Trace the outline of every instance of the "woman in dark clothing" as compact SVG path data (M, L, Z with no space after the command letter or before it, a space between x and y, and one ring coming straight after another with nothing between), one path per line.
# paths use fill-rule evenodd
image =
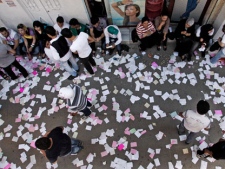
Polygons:
M41 55L43 59L45 56L44 48L45 46L44 42L47 40L49 40L49 39L46 33L45 32L45 26L46 28L47 24L42 23L38 21L34 21L33 23L33 27L35 31L36 39L38 40L36 40L38 44L39 48L40 55Z
M225 159L225 140L223 139L221 139L211 147L206 148L201 151L202 150L198 150L197 152L197 156L199 157L203 157L205 158L209 157L212 157L217 160L221 159Z
M184 60L186 59L185 54L189 53L188 54L188 56L187 60L189 61L191 60L191 56L190 51L193 44L193 40L195 35L195 31L194 18L188 18L190 19L185 19L180 21L175 31L176 44L175 51L177 51L179 56L180 56L182 60Z
M192 54L197 47L199 48L198 50L200 51L203 58L205 57L205 52L208 46L209 46L209 42L212 37L214 33L214 30L213 25L209 24L208 24L201 26L197 29L196 34L196 41L193 46L191 52L192 50Z

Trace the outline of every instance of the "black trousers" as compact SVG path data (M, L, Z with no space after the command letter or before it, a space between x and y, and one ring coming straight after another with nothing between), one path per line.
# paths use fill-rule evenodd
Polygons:
M167 46L168 33L167 32L166 38L163 42L164 34L165 33L159 33L158 37L159 35L159 39L157 43L157 46L160 46L162 41L163 45L163 46Z
M12 66L11 68L12 65L16 67L18 70L19 68L19 70L25 78L29 75L28 74L25 68L19 64L19 62L15 59L16 60L7 67L3 68L7 74L11 77L12 80L14 80L18 78L12 70Z
M159 34L156 32L151 35L144 38L140 39L141 42L140 47L142 51L144 51L148 48L150 48L157 44L159 41Z
M94 72L91 66L92 64L92 66L96 66L96 62L95 61L92 57L92 51L89 56L85 58L79 58L83 64L84 66L90 74L94 74Z
M80 111L83 112L85 116L89 116L91 113L90 109L87 107L91 107L92 105L88 100L87 103L86 107L82 110Z

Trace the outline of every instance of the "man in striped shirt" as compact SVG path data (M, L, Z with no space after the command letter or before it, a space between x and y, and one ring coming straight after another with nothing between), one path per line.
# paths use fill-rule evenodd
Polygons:
M74 116L79 112L79 111L84 113L83 117L81 118L84 120L91 114L91 110L89 109L92 105L87 99L85 95L83 93L81 89L78 85L74 84L67 87L63 87L59 90L59 94L58 97L62 98L67 100L68 112L71 112L71 115Z
M144 51L147 49L145 48L150 48L155 45L158 41L159 40L157 32L152 22L150 21L149 21L148 17L143 17L141 22L137 25L136 30L141 42L140 47L139 45L139 50Z

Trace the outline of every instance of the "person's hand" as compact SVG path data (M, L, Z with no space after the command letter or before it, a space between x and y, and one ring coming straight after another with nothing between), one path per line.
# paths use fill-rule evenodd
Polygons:
M164 21L163 20L160 24L160 26L164 26L166 22Z
M112 44L112 49L115 48L115 44Z
M131 0L122 0L122 4L125 5L129 5L133 3L133 1Z
M200 42L203 42L203 38L200 38Z
M163 39L164 42L166 40L166 36L164 36Z
M187 32L185 31L181 31L181 34L185 35Z
M76 116L78 112L71 112L70 115L72 116Z
M106 47L110 46L108 45L110 44L106 44Z
M96 38L95 41L98 42L100 41L100 38Z
M219 36L218 41L221 42L222 38L220 37Z
M29 49L28 47L29 54L31 52L33 48L31 47Z

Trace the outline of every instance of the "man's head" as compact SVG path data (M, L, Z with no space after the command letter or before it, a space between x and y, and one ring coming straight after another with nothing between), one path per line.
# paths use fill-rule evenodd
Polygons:
M43 150L47 150L51 145L51 141L50 138L46 137L42 137L42 138L37 139L35 143L35 146L39 149Z
M9 36L9 32L8 31L5 27L1 27L0 30L0 34L1 32L2 36L7 37Z
M62 16L58 16L56 20L57 23L60 28L63 27L64 22L64 18Z
M49 49L50 49L50 44L51 46L50 41L51 40L44 40L45 47Z
M222 30L225 34L225 25L224 23Z
M80 28L80 24L76 18L72 18L69 22L70 27L72 28L79 29Z
M72 32L69 30L71 29L65 28L61 31L61 35L66 38L69 39L71 39L73 36Z
M142 26L147 27L148 27L149 19L149 18L145 16L146 17L143 17L141 21L142 25Z
M73 98L75 94L72 88L68 87L62 87L59 91L58 97L59 97L63 99L69 99Z
M194 18L189 18L186 20L185 27L188 28L190 27L193 26L195 21L194 22Z
M210 109L210 106L208 102L204 100L200 100L197 105L197 112L202 115L206 114Z
M114 26L109 26L107 29L110 34L117 35L119 31L118 32L118 28L117 30Z
M48 37L52 39L56 36L57 36L56 31L54 28L55 27L49 26L47 26L45 30Z
M99 18L97 17L92 17L91 19L91 23L94 27L98 27L99 23Z

